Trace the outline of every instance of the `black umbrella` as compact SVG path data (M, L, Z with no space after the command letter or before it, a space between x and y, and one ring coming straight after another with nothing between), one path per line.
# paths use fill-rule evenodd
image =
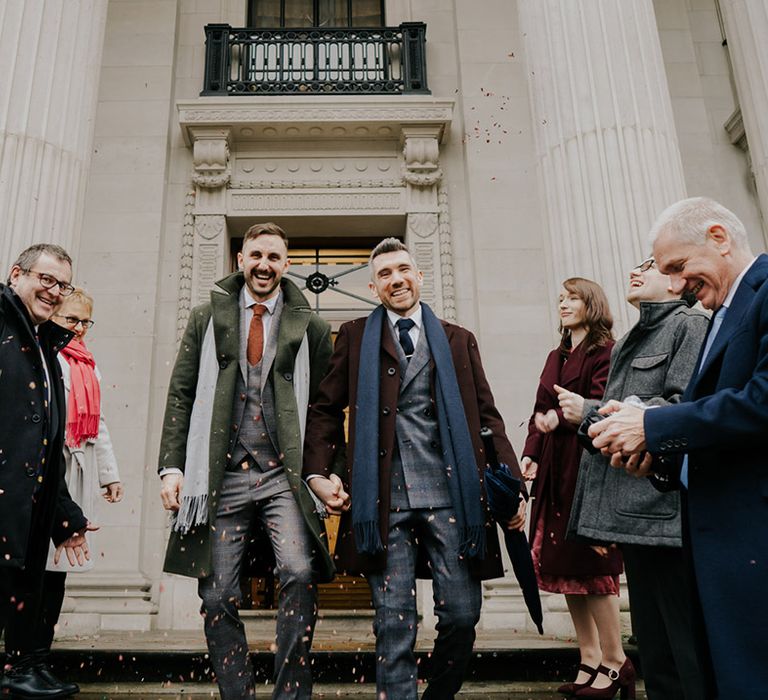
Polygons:
M529 545L524 532L506 528L504 523L517 513L521 496L521 481L513 476L507 464L499 463L493 440L492 431L488 428L482 428L481 433L486 452L487 466L485 472L485 484L489 509L494 518L501 526L504 533L505 542L516 578L522 590L527 609L540 634L543 634L543 615L540 597Z

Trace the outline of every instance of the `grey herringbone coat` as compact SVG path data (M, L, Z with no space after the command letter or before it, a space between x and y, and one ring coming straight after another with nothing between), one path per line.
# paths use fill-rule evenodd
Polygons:
M604 401L635 395L647 404L659 406L679 402L686 387L695 370L695 363L708 326L708 316L700 311L690 309L684 301L641 302L639 322L614 346ZM681 546L680 500L678 492L659 493L648 480L631 477L622 469L612 468L606 458L599 454L592 455L585 451L582 456L568 531L569 538L576 536L603 543L623 543L660 546ZM600 402L586 400L583 414Z

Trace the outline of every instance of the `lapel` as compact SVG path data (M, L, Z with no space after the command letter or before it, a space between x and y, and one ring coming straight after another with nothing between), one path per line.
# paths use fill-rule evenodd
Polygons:
M382 321L384 325L382 329L381 338L382 350L393 358L399 362L399 358L395 343L394 335L385 310L384 312Z
M240 321L239 292L243 284L243 278L242 273L236 273L224 279L211 291L211 310L217 358L219 362L223 360L238 361L240 356Z
M424 327L422 326L417 344L410 362L407 362L407 366L401 382L400 391L402 393L408 385L419 373L425 365L429 363L431 357Z
M261 391L263 392L268 377L277 352L280 323L284 306L284 295L280 295L276 303L271 321L270 332L264 352L262 360L261 377Z
M765 281L768 270L768 256L764 254L759 256L741 282L727 311L707 356L706 361L699 371L695 373L691 388L694 393L698 384L709 372L712 367L719 363L719 359L724 353L730 341L734 336L742 323L756 293L757 288ZM701 361L701 357L714 320L713 314L697 363L697 369Z
M281 283L283 291L283 302L279 318L272 319L279 322L273 358L262 369L263 377L270 375L273 364L275 372L293 373L295 360L305 333L310 321L312 312L299 288L289 280L284 279Z
M567 358L560 358L559 375L559 381L556 383L565 388L569 388L577 386L582 375L582 371L586 356L584 349L584 342L582 341L577 348L573 350Z

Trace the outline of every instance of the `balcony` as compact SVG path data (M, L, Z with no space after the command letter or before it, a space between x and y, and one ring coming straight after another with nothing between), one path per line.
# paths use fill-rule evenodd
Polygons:
M206 48L204 87L201 96L277 95L392 94L430 94L427 84L425 45L426 24L418 22L408 22L396 27L368 28L255 29L251 28L234 28L226 24L210 24L205 27Z

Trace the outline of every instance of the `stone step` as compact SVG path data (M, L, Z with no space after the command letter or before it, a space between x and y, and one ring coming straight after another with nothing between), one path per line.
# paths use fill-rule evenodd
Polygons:
M211 684L124 684L103 683L82 685L78 700L109 700L113 699L148 700L165 700L169 698L183 698L183 700L210 700L217 697L217 688ZM561 700L562 696L556 693L557 683L491 683L467 682L456 697L467 700ZM376 695L374 684L318 684L313 686L313 699L362 700L375 700ZM256 700L267 700L271 698L272 687L264 686L256 690ZM638 689L637 700L643 700L645 696L641 685Z
M60 677L80 683L97 683L105 679L113 683L164 683L172 686L213 681L207 653L181 650L155 649L129 650L101 649L69 649L54 648L51 661L55 671ZM474 652L466 677L468 681L490 683L513 683L558 682L571 677L578 662L578 650L571 648L540 648L481 649ZM312 651L311 661L315 681L319 683L337 683L356 684L369 682L374 678L375 654L372 650ZM274 655L266 651L254 651L252 657L257 682L266 684L272 678ZM429 652L421 649L417 654L420 677L429 672ZM628 649L628 653L637 664L635 649Z

